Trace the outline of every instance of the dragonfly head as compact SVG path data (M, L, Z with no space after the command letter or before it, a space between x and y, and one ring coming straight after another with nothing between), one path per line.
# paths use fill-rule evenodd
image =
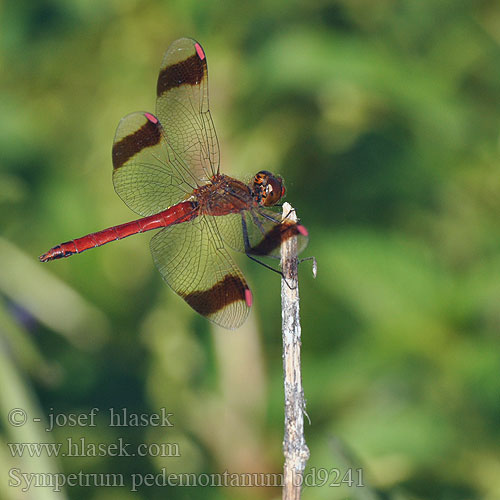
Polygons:
M264 170L256 174L253 181L253 192L259 204L265 206L273 206L285 195L285 189L282 178Z

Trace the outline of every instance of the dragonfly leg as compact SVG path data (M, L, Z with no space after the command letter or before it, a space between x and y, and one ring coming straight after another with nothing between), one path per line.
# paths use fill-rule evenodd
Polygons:
M282 217L281 221L288 219L288 218L291 214L296 212L295 208L291 207L287 214L283 217ZM278 219L273 219L269 217L267 217L268 219L273 220L276 222L280 222ZM284 207L282 206L285 204L278 204L274 206ZM297 225L299 222L299 220L295 221L294 221ZM263 213L262 215L264 215Z
M301 262L312 260L312 273L314 278L316 278L317 274L317 261L315 257L313 256L309 257L308 257L300 259L298 263L303 263Z
M283 219L287 219L290 215L291 214L295 212L295 209L293 208L291 208Z
M247 257L251 259L253 261L274 272L278 274L283 278L284 278L283 274L280 270L276 269L269 265L263 262L251 255L252 254L246 253Z
M282 271L275 269L271 266L259 260L251 255L247 253L246 255L253 261L276 273L280 275L290 289L291 290L295 289L289 284Z
M249 241L247 225L244 216L242 216L242 230L245 249L245 254L253 261L278 274L284 279L287 285L291 289L292 289L283 274L281 270L278 270L251 255L251 246Z
M250 240L248 237L248 230L246 221L244 215L241 218L241 227L243 234L243 242L245 246L245 253L248 258L259 264L269 270L279 274L285 282L290 290L293 290L293 288L287 280L283 272L263 262L252 255L252 248L250 244ZM258 219L254 219L258 227L260 226ZM272 221L274 219L268 218ZM270 254L269 257L273 257ZM264 231L261 232L264 234Z

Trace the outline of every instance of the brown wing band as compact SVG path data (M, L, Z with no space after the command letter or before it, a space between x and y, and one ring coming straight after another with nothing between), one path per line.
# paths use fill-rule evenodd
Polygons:
M285 241L291 237L296 236L301 233L298 228L298 225L294 223L288 223L284 222L273 227L272 230L265 234L264 238L255 246L250 248L249 253L253 255L263 255L261 256L269 255L281 245L282 241Z
M178 87L184 84L195 85L199 84L203 78L206 72L206 60L201 60L197 53L181 62L166 67L160 71L157 84L157 96L160 96L173 88Z
M124 137L119 141L114 144L112 151L112 157L113 165L115 170L119 168L131 158L147 147L155 146L160 142L161 136L161 130L159 125L148 120L143 126L131 134Z
M223 280L217 283L209 289L201 291L195 291L185 295L180 294L189 305L199 313L206 316L209 316L221 310L232 303L240 300L245 302L247 287L242 280L238 276L226 275Z

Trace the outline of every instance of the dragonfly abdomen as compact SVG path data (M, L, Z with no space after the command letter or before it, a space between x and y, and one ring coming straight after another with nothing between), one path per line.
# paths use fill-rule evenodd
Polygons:
M63 243L54 247L44 254L39 257L40 261L45 262L61 258L69 257L74 254L82 252L89 249L98 247L110 242L122 239L132 235L180 223L189 221L197 215L197 205L191 201L182 202L159 213L153 215L112 227Z

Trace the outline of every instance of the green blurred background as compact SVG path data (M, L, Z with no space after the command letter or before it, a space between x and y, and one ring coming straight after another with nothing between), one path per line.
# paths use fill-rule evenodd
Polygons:
M55 244L135 218L114 192L111 180L111 145L118 120L130 111L154 110L156 78L164 50L181 35L196 38L204 47L209 62L211 107L221 146L222 169L246 180L263 168L285 176L288 198L312 236L305 254L318 258L319 276L313 280L308 262L301 266L303 380L307 402L306 438L312 454L306 470L362 468L365 487L307 487L304 499L500 499L500 177L499 154L500 98L500 4L496 1L347 0L223 2L114 0L5 2L1 8L0 234L0 433L0 498L71 499L282 498L279 488L202 488L144 487L134 494L123 488L72 487L57 495L48 488L32 488L26 494L8 484L8 471L16 467L24 472L159 473L164 466L170 472L281 472L282 464L283 409L279 277L248 260L239 259L253 289L256 304L243 328L235 332L220 331L194 313L163 282L149 255L149 233L43 266L36 257ZM65 442L67 436L92 442L177 443L181 457L13 457L6 442ZM60 427L46 433L44 421L15 428L5 420L9 409L25 408L30 419L56 413L88 413L93 406L100 409L96 427ZM162 406L174 415L172 428L144 427L113 428L107 425L108 408L157 413Z

